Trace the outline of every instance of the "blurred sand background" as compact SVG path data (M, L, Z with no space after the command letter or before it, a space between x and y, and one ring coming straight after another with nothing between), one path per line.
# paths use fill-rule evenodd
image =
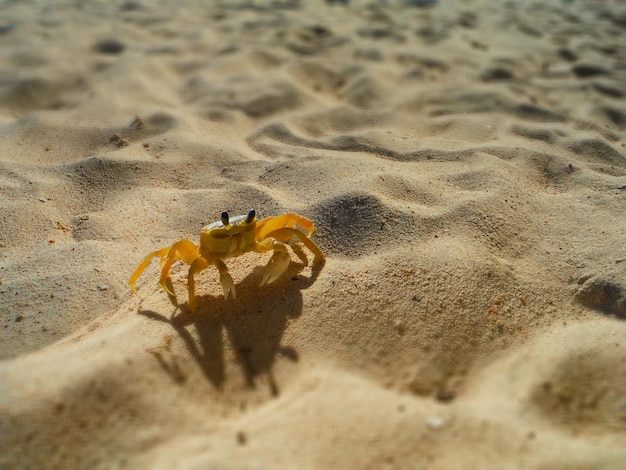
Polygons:
M624 469L626 425L626 148L626 5L617 1L440 1L414 8L397 2L370 4L191 2L121 1L0 1L0 468L287 469L451 468ZM131 295L127 280L145 254L185 237L197 241L200 228L227 210L234 216L254 207L262 217L293 211L312 219L318 228L313 238L328 257L317 277L295 255L288 274L268 287L258 287L268 255L251 254L227 261L240 295L225 302L213 268L198 276L199 310L193 315L186 308L186 267L178 266L171 272L179 306L159 288L156 261L137 283L144 300Z

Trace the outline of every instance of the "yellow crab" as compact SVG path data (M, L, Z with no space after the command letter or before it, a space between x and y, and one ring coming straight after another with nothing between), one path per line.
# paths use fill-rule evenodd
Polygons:
M314 262L322 261L324 256L320 249L310 238L315 229L313 222L299 215L292 213L267 218L257 221L255 210L251 209L248 214L230 218L227 212L221 213L221 220L211 223L201 229L199 246L187 239L177 241L172 246L157 250L150 254L139 264L129 281L132 291L139 296L134 284L155 256L161 258L160 286L170 295L175 295L166 285L171 265L176 261L183 261L189 265L188 280L189 310L195 311L194 275L214 264L218 269L225 299L231 294L236 299L236 292L233 280L228 271L223 259L238 256L248 252L266 252L273 249L274 252L268 263L260 286L273 282L285 272L290 262L290 256L287 250L287 246L301 241L315 256Z

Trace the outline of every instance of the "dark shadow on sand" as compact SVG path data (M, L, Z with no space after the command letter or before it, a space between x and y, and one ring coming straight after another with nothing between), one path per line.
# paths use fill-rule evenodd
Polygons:
M190 312L185 304L176 304L174 297L170 300L181 309L169 319L154 311L140 309L138 313L152 319L170 324L185 343L187 348L199 365L206 378L218 389L222 389L226 380L225 353L225 335L242 370L247 385L254 389L258 377L264 377L269 384L271 395L276 396L280 391L272 372L278 354L296 363L300 357L292 346L283 346L281 342L289 319L298 318L302 313L303 303L301 291L314 283L325 263L321 262L316 265L308 278L298 274L305 265L293 262L288 271L278 280L268 286L258 287L264 270L260 266L237 285L237 299L224 300L223 296L218 297L207 295L197 297L198 307L196 312ZM171 373L174 369L170 363L164 363L162 356L153 352L160 364L176 383L181 383L180 375Z

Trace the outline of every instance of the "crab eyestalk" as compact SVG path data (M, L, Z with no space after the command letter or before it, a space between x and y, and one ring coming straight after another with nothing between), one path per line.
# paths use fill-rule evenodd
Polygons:
M254 219L256 214L254 209L251 209L247 215L246 219L245 220L246 223L251 223Z
M221 219L222 223L224 226L228 226L230 222L229 221L229 217L228 212L224 211L221 215Z

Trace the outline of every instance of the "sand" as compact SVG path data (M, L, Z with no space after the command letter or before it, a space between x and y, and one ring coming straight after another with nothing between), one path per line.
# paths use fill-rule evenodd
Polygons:
M429 7L407 7L396 3L336 5L312 2L242 5L235 2L33 2L2 2L0 109L0 468L258 469L483 468L624 468L626 424L626 148L625 7L623 2L482 2L442 1ZM146 254L186 237L197 242L200 228L227 210L234 216L254 208L263 217L294 211L316 222L315 240L327 257L322 270L314 270L294 253L288 273L269 286L258 287L270 254L249 254L227 261L239 296L224 301L215 268L198 276L198 312L187 310L185 265L175 265L171 277L177 301L158 287L158 262L147 268L137 285L144 300L132 295L127 279Z

